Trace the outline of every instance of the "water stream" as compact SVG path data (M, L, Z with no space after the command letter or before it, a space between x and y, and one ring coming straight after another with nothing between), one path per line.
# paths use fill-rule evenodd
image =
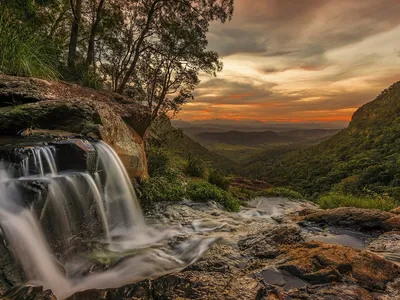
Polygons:
M164 274L181 269L194 262L218 239L214 237L206 237L190 236L194 231L193 227L185 227L150 226L146 224L129 177L119 158L112 148L102 142L91 143L97 152L97 165L95 174L73 171L59 172L57 166L57 150L51 146L36 146L28 148L28 154L18 167L0 163L0 227L9 248L20 264L29 283L41 285L46 289L51 289L59 299L64 299L78 291L96 288L114 288L150 277ZM47 187L47 196L43 199L35 199L43 204L29 202L33 199L24 199L18 185L28 181L43 182ZM171 247L166 241L171 237L183 234L189 236L181 243Z

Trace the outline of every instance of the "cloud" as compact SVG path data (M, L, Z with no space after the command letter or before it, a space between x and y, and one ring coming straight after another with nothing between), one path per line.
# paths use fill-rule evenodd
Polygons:
M304 0L300 1L284 0L235 0L235 12L232 22L224 24L212 24L209 34L209 48L217 51L223 56L224 70L217 78L202 77L202 82L195 92L195 101L184 107L180 117L185 119L226 118L238 119L243 118L266 120L349 120L353 112L361 105L374 99L381 90L400 78L398 68L400 59L396 50L400 48L400 19L397 14L400 9L400 0Z

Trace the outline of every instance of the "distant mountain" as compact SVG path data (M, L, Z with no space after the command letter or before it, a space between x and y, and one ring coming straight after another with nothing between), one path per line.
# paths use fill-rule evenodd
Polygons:
M177 156L184 160L188 159L189 155L194 156L201 159L214 168L218 168L225 173L237 173L240 167L234 162L225 157L211 151L200 144L187 135L174 128L169 120L160 122L161 125L154 125L151 131L154 139L159 139L162 143L166 143L169 150L173 152Z
M255 120L242 120L238 121L234 120L220 120L217 119L213 120L191 121L176 120L172 120L173 127L182 128L186 134L195 134L201 132L216 132L217 129L219 132L234 131L250 132L271 131L278 132L296 130L323 129L341 129L349 125L345 122L330 122L322 123L300 122L290 122L286 123L276 122L263 122Z
M274 184L295 186L310 195L327 191L336 185L340 184L340 188L356 191L373 191L377 193L387 193L400 201L400 81L383 92L373 101L364 105L355 112L349 126L324 142L312 147L280 156L273 162L269 160L263 163L263 156L254 157L247 165L248 172L255 168L261 172L260 176Z
M254 146L267 145L281 143L296 143L311 139L318 139L331 136L339 131L335 129L327 130L329 129L311 129L309 130L296 130L281 132L266 131L258 132L226 131L228 132L203 132L192 135L193 138L201 143L206 145L219 144L219 143L233 145L240 145L253 147Z
M293 139L291 137L287 137L281 136L276 133L271 131L257 132L249 132L231 131L226 132L206 132L199 134L196 138L201 142L206 144L213 143L222 143L234 145L239 145L252 146L270 143L276 143L289 142Z

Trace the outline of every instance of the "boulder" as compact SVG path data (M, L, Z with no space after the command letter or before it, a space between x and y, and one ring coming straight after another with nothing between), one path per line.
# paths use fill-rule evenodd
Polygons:
M280 257L282 260L277 267L288 272L292 275L307 281L313 284L322 284L340 282L350 282L370 291L384 291L388 282L389 282L400 276L400 267L389 261L367 251L352 248L338 245L329 245L314 241L287 246L283 246L282 252L286 253Z
M301 299L320 300L324 299L329 300L375 300L376 298L373 294L362 288L356 285L348 284L341 284L331 285L328 284L324 285L310 285L302 288L289 291L282 294L282 299Z
M396 215L388 219L383 222L382 227L385 231L400 230L400 215Z
M259 258L266 258L270 259L275 258L281 253L280 246L283 245L292 245L302 241L301 230L297 227L284 225L286 226L275 226L271 228L246 237L238 242L239 249L249 254Z
M64 83L0 75L0 135L15 136L22 132L23 136L28 137L42 136L47 134L53 137L58 133L62 137L67 135L98 139L102 140L114 148L120 157L132 179L146 177L147 173L146 159L144 151L143 130L140 128L148 117L148 113L142 107L132 100L112 93L100 92ZM135 127L139 128L135 132Z
M391 213L396 214L400 214L400 206L390 211Z
M393 217L392 213L374 209L367 209L344 207L335 209L321 210L303 216L300 224L304 225L308 222L315 223L321 225L326 225L342 227L350 227L362 230L386 230L391 225L384 222Z

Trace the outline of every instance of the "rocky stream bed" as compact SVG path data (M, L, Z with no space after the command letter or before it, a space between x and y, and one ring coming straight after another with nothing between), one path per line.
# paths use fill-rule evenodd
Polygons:
M400 235L399 226L400 216L394 213L350 208L341 208L329 210L320 210L310 202L291 200L284 198L258 198L251 202L249 206L237 214L225 212L214 203L158 203L147 210L147 222L191 228L193 232L169 238L168 244L172 246L190 237L215 237L214 245L206 252L202 258L184 269L157 278L153 278L114 289L80 291L67 299L73 300L90 299L361 299L400 299ZM44 291L41 287L27 286L18 286L7 292L3 299L57 299L50 291Z

